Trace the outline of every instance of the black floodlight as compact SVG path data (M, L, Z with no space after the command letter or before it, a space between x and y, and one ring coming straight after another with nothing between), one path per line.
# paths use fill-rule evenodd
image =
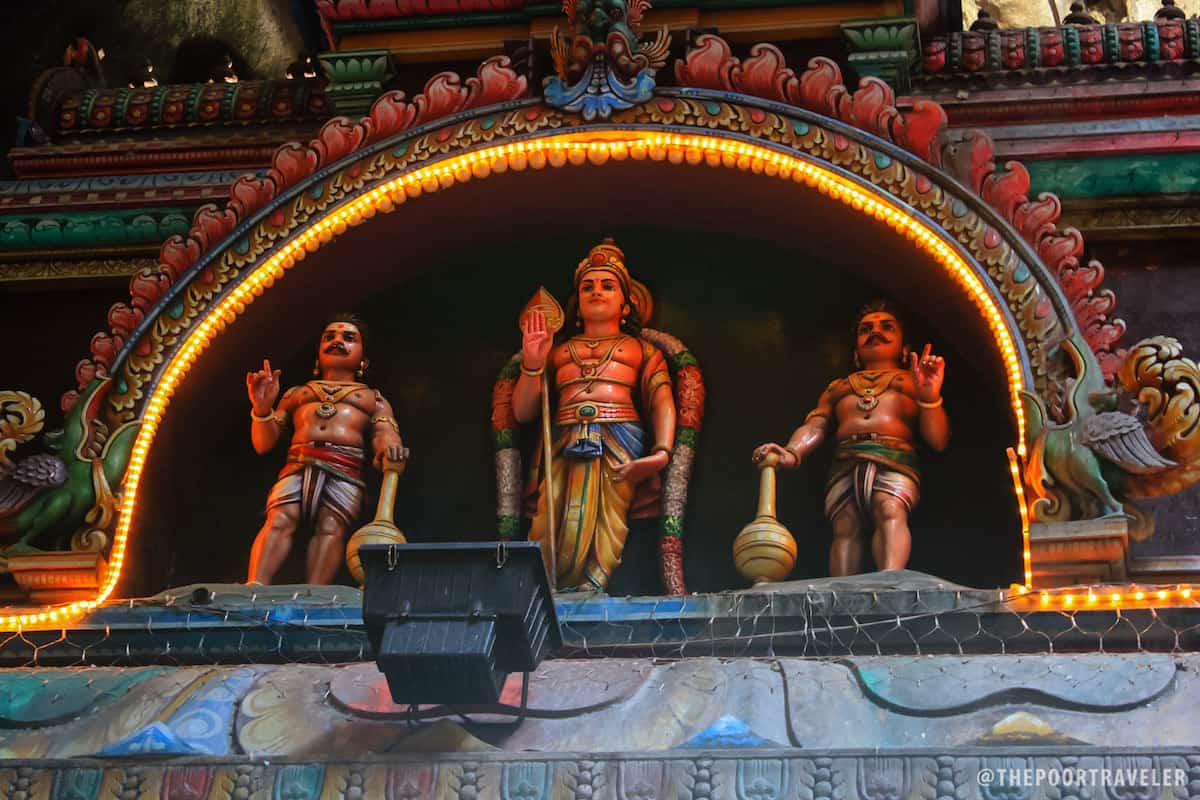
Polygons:
M484 704L497 702L508 673L533 671L548 651L561 647L562 640L540 545L532 542L434 543L362 546L359 552L364 571L363 617L380 671L385 674L394 703Z

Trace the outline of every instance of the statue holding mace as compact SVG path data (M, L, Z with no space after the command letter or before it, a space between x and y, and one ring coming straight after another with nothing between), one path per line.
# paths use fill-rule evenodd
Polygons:
M542 476L529 539L541 542L558 590L603 591L620 561L629 529L628 518L638 484L666 469L676 444L676 408L667 362L659 348L639 336L648 293L629 276L622 251L608 240L593 248L575 271L574 292L565 318L579 330L556 345L554 302L543 289L521 317L522 343L519 375L511 396L512 410L518 422L529 422L541 416L543 427Z
M364 498L365 437L370 434L375 466L392 470L407 457L391 407L381 393L361 381L368 364L365 355L366 326L355 315L337 314L326 324L321 335L313 380L287 390L277 404L280 372L264 360L263 369L247 374L246 383L251 405L251 439L256 452L264 455L278 443L289 425L294 429L286 461L266 501L266 520L256 538L251 552L248 582L270 584L291 550L293 536L302 523L314 530L307 551L306 582L313 584L332 584L341 565L346 530L359 515Z
M914 444L918 433L933 450L942 452L949 443L950 429L941 394L945 360L932 354L928 343L919 356L905 347L903 327L894 305L879 299L861 309L855 329L855 360L859 371L830 383L817 404L784 446L770 442L754 450L755 462L777 457L781 468L795 468L832 433L836 440L834 462L826 488L825 513L834 530L829 569L832 577L860 573L864 552L864 531L874 529L870 547L877 568L883 570L904 569L912 546L907 517L919 499L919 470Z

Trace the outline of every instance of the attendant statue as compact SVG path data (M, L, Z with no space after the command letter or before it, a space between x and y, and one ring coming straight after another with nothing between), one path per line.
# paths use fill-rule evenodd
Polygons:
M918 433L933 450L942 452L950 440L949 420L941 402L945 360L932 354L928 343L920 355L907 352L901 320L891 303L879 299L861 309L857 325L855 359L859 371L830 383L817 404L784 446L773 443L763 444L753 452L756 463L775 453L782 468L795 468L832 433L836 441L834 460L826 491L825 514L834 529L829 570L834 577L861 572L866 532L873 529L871 548L876 567L885 571L905 568L912 547L908 518L919 498L918 461L914 445Z
M511 396L512 412L519 423L537 420L544 408L550 413L548 464L543 463L537 505L528 539L541 542L549 564L553 564L558 590L602 591L621 560L629 528L628 519L638 484L665 470L671 458L676 437L676 406L667 362L659 348L639 336L645 304L624 263L624 253L609 240L593 248L574 273L575 295L568 304L566 323L577 327L571 336L556 344L544 310L536 307L523 314L520 372ZM542 403L544 386L554 403ZM671 583L682 587L681 573Z
M266 519L254 542L249 563L249 582L270 584L290 552L294 535L301 524L313 530L307 553L306 582L313 584L332 584L342 562L345 532L360 514L364 496L365 438L370 436L375 465L403 460L405 453L390 403L379 392L362 381L368 362L365 356L367 328L355 315L338 314L327 323L320 338L313 380L287 390L279 401L280 373L265 359L261 370L247 374L246 382L251 405L251 439L256 452L264 454L276 446L289 425L293 430L286 461L266 501Z

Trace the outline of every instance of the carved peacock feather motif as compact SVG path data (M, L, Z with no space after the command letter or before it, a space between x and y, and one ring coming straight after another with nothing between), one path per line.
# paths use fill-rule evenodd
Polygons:
M1121 386L1136 397L1146 410L1145 435L1149 443L1168 463L1165 468L1142 473L1127 469L1130 474L1122 487L1126 495L1136 498L1156 497L1176 493L1200 481L1200 393L1200 368L1193 360L1183 357L1181 344L1175 338L1159 336L1143 340L1130 349L1117 374Z

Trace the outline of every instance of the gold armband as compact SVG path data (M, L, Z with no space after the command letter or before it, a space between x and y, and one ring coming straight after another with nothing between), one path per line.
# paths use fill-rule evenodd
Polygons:
M646 397L652 397L657 388L664 385L670 386L670 379L669 374L665 371L659 371L652 374L647 383Z
M399 427L397 422L393 418L383 415L372 417L370 421L372 425L383 423L387 424L399 435Z
M919 407L923 409L935 409L941 407L943 403L943 398L941 396L934 402L927 402L919 400L916 401Z
M269 414L261 416L255 414L252 408L250 416L254 422L274 422L277 424L283 424L283 420L276 415L274 411Z
M660 451L666 453L670 458L673 454L674 450L673 446L669 446L660 444L654 446L651 451L651 455Z
M528 369L522 361L520 365L520 370L522 374L533 377L541 376L545 372L545 367L534 370Z

